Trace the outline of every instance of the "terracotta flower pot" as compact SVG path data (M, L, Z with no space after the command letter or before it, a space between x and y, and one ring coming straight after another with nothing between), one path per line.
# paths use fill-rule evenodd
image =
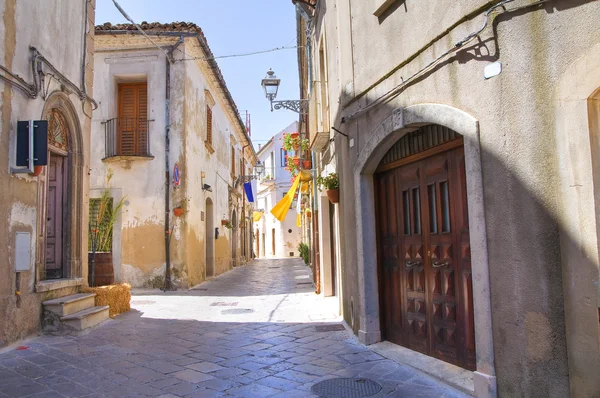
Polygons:
M293 133L291 133L291 137L294 138L295 138L299 137L299 133L297 132Z
M303 160L302 163L304 169L312 169L312 161L310 160Z
M293 163L295 166L299 166L300 164L300 159L296 157L297 158L293 158Z
M173 209L173 211L174 215L178 217L182 216L184 213L184 209L180 207L177 207Z
M326 190L326 193L331 203L335 204L339 202L339 189L329 189L331 190Z
M29 175L35 176L39 176L43 171L43 167L45 166L34 166L34 172Z
M221 220L221 225L224 226L227 224L227 220Z

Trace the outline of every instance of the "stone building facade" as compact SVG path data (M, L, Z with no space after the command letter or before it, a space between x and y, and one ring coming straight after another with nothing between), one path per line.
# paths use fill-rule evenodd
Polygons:
M87 276L87 214L89 183L88 173L90 161L89 144L92 109L98 105L92 100L95 0L84 0L68 2L40 2L32 0L2 0L0 4L1 25L0 32L1 97L0 104L0 157L4 165L0 169L0 256L3 260L0 269L0 347L39 331L42 310L41 301L66 296L77 291L81 285L85 285ZM47 165L35 168L36 175L13 170L16 166L17 140L17 122L46 120L48 137ZM35 123L35 134L41 134L41 124Z
M200 28L192 23L150 24L142 23L142 27L164 50L157 48L131 24L96 26L96 83L100 107L94 112L91 178L91 196L97 197L109 187L115 202L125 197L124 205L114 228L113 245L113 261L115 280L141 287L163 287L165 278L166 244L170 245L169 254L173 281L180 286L191 286L246 262L251 256L251 207L244 195L241 176L250 174L256 158L248 133ZM172 210L177 207L183 208L184 214L176 217ZM231 221L231 229L225 228L224 221ZM174 181L176 165L180 181ZM112 173L112 180L107 184L107 173Z
M471 0L462 2L363 0L297 0L302 94L311 101L310 112L300 128L309 132L321 174L336 171L340 177L340 204L336 205L344 318L364 344L377 344L451 383L481 397L498 396L596 397L600 392L599 310L600 306L597 203L600 67L599 1ZM319 207L319 225L330 222Z

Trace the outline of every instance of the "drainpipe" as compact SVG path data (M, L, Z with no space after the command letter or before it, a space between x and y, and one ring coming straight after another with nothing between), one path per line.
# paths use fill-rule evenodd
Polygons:
M165 134L165 221L164 225L165 243L165 262L166 266L165 277L164 291L172 290L173 288L171 278L170 253L170 239L172 231L170 231L170 171L169 162L170 140L170 94L171 84L170 80L171 72L171 65L173 62L172 54L174 51L184 40L182 35L179 40L169 51L166 58L166 86L165 109L165 123L166 127Z

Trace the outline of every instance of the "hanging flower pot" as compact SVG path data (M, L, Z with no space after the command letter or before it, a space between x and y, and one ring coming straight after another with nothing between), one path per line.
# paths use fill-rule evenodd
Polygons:
M29 175L35 176L39 176L43 171L43 167L45 166L34 166L34 172Z
M184 209L181 207L175 207L173 210L174 215L177 217L179 217L183 215L184 213Z
M221 221L221 225L223 226L227 225L228 221L229 220L223 219Z
M300 167L300 158L296 157L294 157L293 160L294 165L298 167L299 165Z
M312 169L312 160L308 159L302 161L303 169L308 169L306 170Z
M337 189L332 189L326 190L326 193L329 199L332 204L335 204L339 202L339 188L335 188Z
M298 132L295 132L290 134L291 136L291 138L297 138L299 137L299 133Z

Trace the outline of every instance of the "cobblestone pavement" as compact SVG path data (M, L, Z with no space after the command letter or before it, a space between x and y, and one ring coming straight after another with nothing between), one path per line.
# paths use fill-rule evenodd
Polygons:
M416 371L384 358L358 343L349 331L317 331L315 326L341 324L333 312L330 300L321 298L314 294L309 269L298 259L279 260L258 260L202 284L191 290L164 293L157 290L134 292L131 311L105 323L85 335L73 336L42 336L22 343L27 349L11 349L0 353L0 397L218 397L317 397L311 393L311 386L320 381L339 377L372 379L383 388L375 397L463 397L466 396Z

